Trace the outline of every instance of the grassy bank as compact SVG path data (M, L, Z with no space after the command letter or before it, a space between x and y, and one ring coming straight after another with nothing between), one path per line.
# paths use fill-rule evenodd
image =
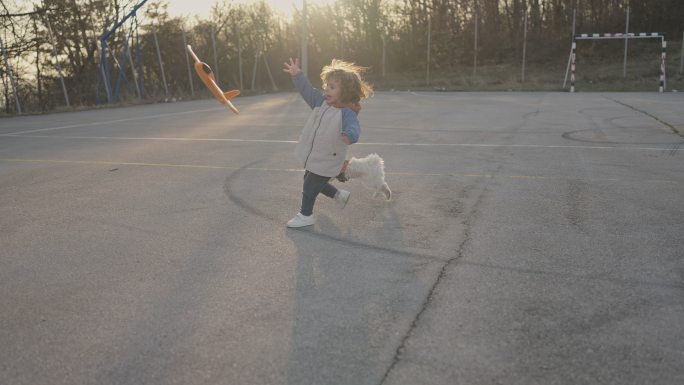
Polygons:
M570 87L570 75L568 74L565 88L563 87L568 63L567 57L544 63L535 63L532 56L527 63L523 82L522 60L516 63L484 63L479 65L475 74L473 66L459 66L449 69L430 68L429 84L426 70L397 74L388 74L384 77L374 74L372 80L378 90L422 90L445 91L568 91ZM577 92L657 92L659 88L660 67L661 59L659 42L653 41L649 43L643 42L634 42L629 46L626 76L623 76L623 53L621 43L611 45L610 50L604 50L606 43L587 43L577 49L576 78L575 86ZM684 77L680 71L681 49L681 42L671 42L666 63L666 92L684 91Z

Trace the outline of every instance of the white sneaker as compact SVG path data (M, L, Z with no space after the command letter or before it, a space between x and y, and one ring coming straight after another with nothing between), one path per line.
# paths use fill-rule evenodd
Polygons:
M307 226L313 225L315 221L313 215L307 216L304 215L300 213L298 213L292 219L287 222L287 227L294 228L302 227Z
M350 192L345 190L339 189L334 198L337 201L341 208L345 207L348 201L350 196Z

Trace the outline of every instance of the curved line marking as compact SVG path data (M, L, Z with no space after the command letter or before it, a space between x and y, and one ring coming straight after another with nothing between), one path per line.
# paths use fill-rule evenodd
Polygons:
M389 252L397 255L434 262L444 263L446 259L440 258L435 256L413 253L408 251L374 245L362 242L354 241L349 239L338 237L332 235L304 230L302 233L315 238L341 243L365 249L376 252ZM227 197L235 204L251 214L276 223L280 223L279 219L269 215L251 205L234 193L232 187L235 182L242 174L245 170L249 170L252 165L259 163L258 160L238 169L232 173L226 178L223 189Z

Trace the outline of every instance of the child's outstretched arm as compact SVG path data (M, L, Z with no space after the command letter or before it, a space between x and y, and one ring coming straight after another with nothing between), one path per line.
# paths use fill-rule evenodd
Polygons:
M283 71L289 74L292 76L293 82L303 98L312 109L323 104L325 98L321 91L314 89L309 82L306 76L302 72L299 66L299 59L294 60L290 57L289 62L285 62Z

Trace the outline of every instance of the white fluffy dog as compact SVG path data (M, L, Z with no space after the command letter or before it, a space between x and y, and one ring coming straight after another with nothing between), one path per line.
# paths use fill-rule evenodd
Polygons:
M374 191L373 198L380 194L384 195L387 201L391 199L391 191L385 180L384 161L377 153L373 153L363 158L358 158L352 157L349 161L347 168L338 176L338 180L343 182L347 180L360 179L364 186Z

